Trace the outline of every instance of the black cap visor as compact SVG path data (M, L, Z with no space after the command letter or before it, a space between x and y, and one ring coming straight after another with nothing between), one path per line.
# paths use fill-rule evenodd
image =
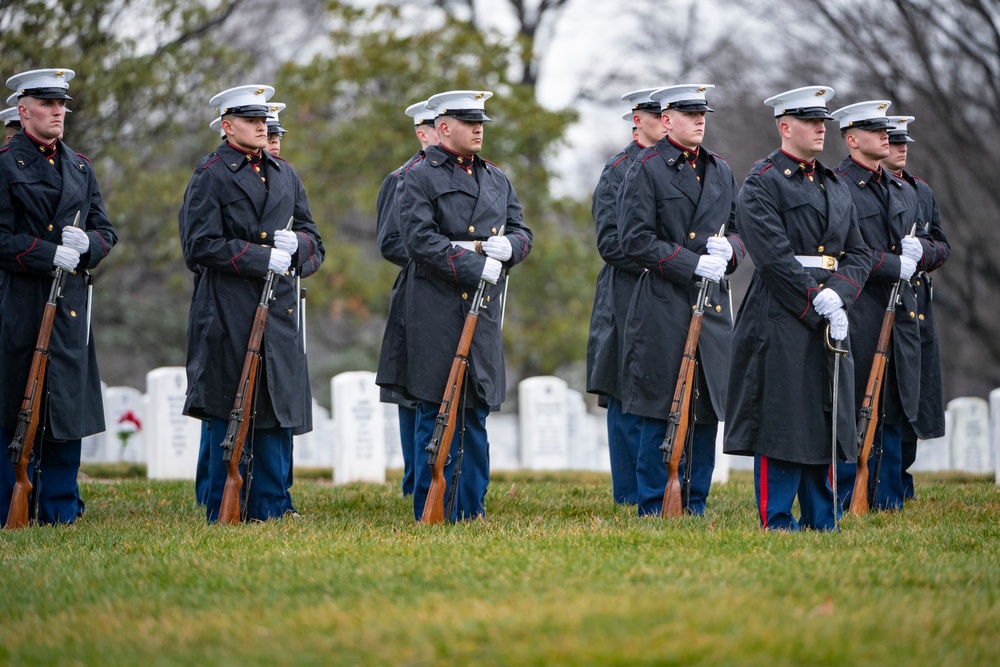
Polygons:
M33 97L39 99L57 99L72 100L73 98L69 96L64 88L53 87L51 88L43 88L25 89L19 93L18 98L25 97Z

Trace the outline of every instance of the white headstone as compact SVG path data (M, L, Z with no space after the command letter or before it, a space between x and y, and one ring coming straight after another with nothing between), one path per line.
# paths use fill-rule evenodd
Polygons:
M990 415L990 442L994 452L995 472L995 481L1000 486L1000 388L992 390L989 395Z
M105 414L106 430L83 438L81 442L81 463L104 463L117 461L117 458L112 458L112 454L117 453L113 446L117 443L108 441L113 437L108 432L111 428L111 423L107 414L107 386L102 380L101 384L102 398L105 408Z
M386 460L384 407L380 400L379 388L375 383L375 373L366 371L344 372L332 378L333 412L337 435L334 456L334 484L343 484L359 481L384 483L386 478Z
M393 469L404 469L404 463L399 426L399 406L392 403L383 403L385 432L384 436L385 440L386 456L386 467Z
M948 403L947 410L951 417L950 423L952 430L951 441L952 467L957 470L975 473L985 473L994 471L993 455L990 449L989 430L989 406L986 400L976 397L964 397L954 399Z
M728 482L731 459L736 458L746 458L744 457L732 457L723 454L723 450L725 426L724 422L719 422L715 446L716 446L715 465L711 481L712 484Z
M104 394L104 406L106 418L107 449L114 449L113 460L133 463L141 463L146 461L145 445L146 421L143 394L137 389L130 387L109 387Z
M496 412L489 415L486 421L486 427L489 444L490 471L518 470L519 466L518 427L519 420L517 414Z
M328 437L327 424L330 420L329 411L313 399L312 404L312 411L313 429L309 433L293 436L293 467L311 468L328 467L332 464L332 455L333 443Z
M562 379L552 376L539 376L526 379L519 383L519 405L521 454L523 467L536 470L566 469L569 465L569 430L566 399L567 383Z
M146 373L147 391L146 419L144 423L147 466L147 476L151 479L194 479L196 470L201 434L201 421L182 414L186 391L186 375L184 367L161 367Z
M595 466L597 441L587 421L587 414L585 401L581 392L567 388L565 392L567 424L568 469L589 470Z
M945 435L937 438L922 440L918 440L917 446L916 457L910 468L910 472L935 472L946 471L952 469L951 440L952 429L951 422L951 413L945 412Z

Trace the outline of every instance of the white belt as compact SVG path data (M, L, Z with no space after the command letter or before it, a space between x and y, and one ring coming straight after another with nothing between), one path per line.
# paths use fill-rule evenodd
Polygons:
M451 241L452 247L460 247L480 254L484 254L482 247L483 241L479 240L475 241Z
M831 256L823 255L818 256L796 255L793 257L805 268L820 268L832 271L837 270L839 264L837 259Z

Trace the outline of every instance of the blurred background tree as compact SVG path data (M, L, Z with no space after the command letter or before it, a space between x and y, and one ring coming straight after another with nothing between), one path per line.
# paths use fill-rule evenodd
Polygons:
M637 0L625 9L595 0L379 0L319 3L308 0L0 0L0 74L54 66L74 68L66 142L93 160L121 244L97 272L94 323L103 378L110 384L144 387L145 372L160 365L183 365L191 279L182 259L175 225L178 206L195 163L218 145L208 101L217 91L245 83L270 83L277 89L274 99L288 104L281 121L289 131L281 153L301 174L329 254L320 273L308 281L310 362L315 396L328 405L330 375L346 370L375 369L395 267L379 257L375 242L374 201L381 179L419 148L404 107L445 89L492 89L483 155L503 168L514 183L536 241L532 256L513 274L505 320L509 388L529 375L555 373L582 391L586 337L599 259L590 214L590 193L606 160L630 140L619 95L636 88L690 81L715 83L706 146L725 157L740 181L752 163L778 145L772 119L761 101L770 94L801 85L828 84L838 91L832 106L882 97L893 99L892 112L916 115L910 170L934 186L954 252L935 284L947 398L966 394L983 395L1000 384L1000 314L993 306L1000 256L992 225L999 202L1000 140L1000 0L902 0L786 3L775 0ZM847 152L831 124L822 161L835 166ZM575 91L561 103L540 102L572 76ZM750 266L737 272L738 289L749 279Z

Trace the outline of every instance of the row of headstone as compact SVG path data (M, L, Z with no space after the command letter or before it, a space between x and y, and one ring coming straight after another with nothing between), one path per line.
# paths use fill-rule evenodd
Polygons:
M526 379L519 384L520 414L496 412L487 419L492 470L610 470L605 411L589 412L582 394L557 377L542 376ZM104 387L107 432L83 439L83 462L145 462L151 479L193 479L200 437L200 423L181 414L186 390L186 375L183 367L165 367L148 372L146 394L129 387ZM392 404L380 403L374 372L345 372L331 379L332 412L313 402L313 432L295 437L293 457L296 467L334 468L334 483L384 482L386 468L402 468L397 408ZM920 442L914 471L958 470L976 473L994 472L1000 485L1000 388L991 393L989 402L980 398L956 398L946 406L946 437ZM724 425L720 424L714 481L727 481L730 469L752 469L752 458L722 455Z

